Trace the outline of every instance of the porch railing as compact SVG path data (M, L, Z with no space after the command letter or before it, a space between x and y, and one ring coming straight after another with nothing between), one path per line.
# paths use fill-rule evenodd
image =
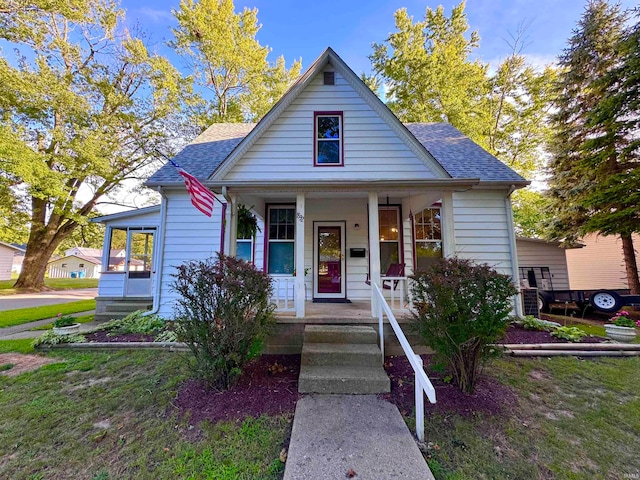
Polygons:
M384 289L383 292L389 292L388 296L384 297L388 299L389 305L392 310L401 310L410 308L410 299L405 296L405 292L409 292L408 277L393 277L381 276L381 283L388 285L390 289Z
M273 290L271 300L271 302L275 304L278 311L295 311L295 277L288 276L284 277L272 276L273 286Z
M435 389L424 371L421 357L414 352L398 323L391 309L387 303L380 289L377 285L373 284L373 291L378 307L380 347L384 359L384 339L383 322L384 316L386 316L406 356L414 371L415 381L416 433L417 437L420 441L424 441L424 392L431 403L436 403Z

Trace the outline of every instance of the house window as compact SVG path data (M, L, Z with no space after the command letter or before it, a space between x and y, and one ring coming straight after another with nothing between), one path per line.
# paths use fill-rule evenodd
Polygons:
M125 251L127 243L127 228L112 228L111 233L109 247L108 271L124 271L125 265L125 257L120 253Z
M418 271L423 270L437 259L442 257L442 241L441 212L440 208L427 208L418 213L414 216L415 236L416 268Z
M238 236L236 246L236 258L249 262L253 262L253 238L242 238L239 234Z
M295 212L295 208L289 207L269 207L268 243L267 270L268 274L293 274L294 268Z
M61 266L61 268L67 268L67 264L66 263L62 263Z
M79 268L84 268L84 263L79 263Z
M343 119L342 112L315 112L315 166L339 166L343 165L343 150L342 146L343 134Z
M400 223L399 218L400 216L399 207L395 206L387 206L383 207L379 207L379 221L380 243L380 267L383 274L388 270L390 264L397 263L401 263L400 246Z

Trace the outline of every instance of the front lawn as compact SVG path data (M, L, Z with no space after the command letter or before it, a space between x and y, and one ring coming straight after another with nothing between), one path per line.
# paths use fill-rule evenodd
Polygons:
M0 438L0 478L27 479L62 478L111 479L143 479L204 478L227 479L281 478L284 466L278 459L290 420L282 416L268 416L236 422L191 424L188 418L180 418L173 403L179 384L189 375L185 361L178 354L165 352L131 351L80 353L68 350L57 350L47 355L62 361L13 378L0 375L0 409L2 413L2 434Z
M44 319L53 318L60 314L65 315L93 310L96 308L96 302L94 298L93 300L84 300L60 304L11 310L0 311L0 328L8 327L22 324Z
M76 279L68 278L45 278L44 281L46 287L53 290L85 289L86 288L97 288L99 279L93 278ZM13 279L9 280L4 280L0 281L0 295L11 295L21 293L21 291L13 288L13 286L17 279Z
M486 369L490 376L513 390L517 396L502 407L502 412L494 415L477 413L465 416L455 413L441 412L430 414L428 403L425 430L428 462L437 480L517 478L592 479L640 478L640 459L637 440L640 429L640 358L583 360L573 357L525 359L505 358L492 361ZM408 423L414 426L416 418L409 414Z

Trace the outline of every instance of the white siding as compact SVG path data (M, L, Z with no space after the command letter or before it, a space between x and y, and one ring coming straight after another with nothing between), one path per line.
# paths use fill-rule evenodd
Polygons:
M222 208L219 202L214 203L214 212L211 218L205 216L192 205L188 194L183 190L167 192L167 207L164 237L164 252L159 255L163 258L163 265L161 283L160 307L159 314L166 318L173 318L173 307L176 295L170 288L174 280L172 276L176 271L176 267L188 260L204 260L213 256L220 251L221 235L221 223Z
M548 243L544 243L518 238L516 240L518 264L519 267L548 267L549 269L554 290L565 290L569 289L569 278L566 255L566 250L556 245ZM542 284L537 286L541 288Z
M120 297L124 296L125 274L124 272L103 272L100 277L98 288L98 297Z
M13 258L15 250L0 244L0 280L7 280L11 279L11 273L13 261Z
M340 180L397 179L434 178L434 174L428 168L345 80L336 72L336 86L326 86L322 84L322 74L318 75L287 109L237 163L225 177L229 180L318 180L340 178ZM314 114L318 111L343 111L344 167L314 167Z
M454 192L453 199L455 242L455 255L481 263L486 263L501 273L512 276L511 254L510 250L509 237L510 227L506 211L505 198L506 192L500 191L469 190L465 192Z
M135 227L154 226L158 226L160 219L159 212L151 212L144 214L138 215L120 219L116 219L109 221L103 223L108 226L127 227Z
M67 278L71 272L76 272L85 271L85 278L97 278L100 273L100 265L90 262L87 260L71 255L72 256L67 256L48 263L48 268L58 269L56 270L68 273ZM63 263L66 265L64 269L62 267Z
M622 249L622 242L618 236L599 236L595 234L591 234L582 239L580 243L585 244L585 248L567 250L567 259L571 289L582 290L609 289L629 289L627 280ZM636 260L640 266L640 235L634 234L632 238L636 252Z

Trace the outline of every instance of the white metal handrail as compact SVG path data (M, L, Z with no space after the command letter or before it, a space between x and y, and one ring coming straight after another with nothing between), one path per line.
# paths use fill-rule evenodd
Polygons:
M415 381L416 428L416 433L417 437L420 441L424 441L424 402L423 391L431 403L436 403L435 389L424 371L423 364L421 357L414 352L385 299L380 289L376 284L372 284L378 307L380 347L384 359L384 343L383 320L385 314L414 371Z

